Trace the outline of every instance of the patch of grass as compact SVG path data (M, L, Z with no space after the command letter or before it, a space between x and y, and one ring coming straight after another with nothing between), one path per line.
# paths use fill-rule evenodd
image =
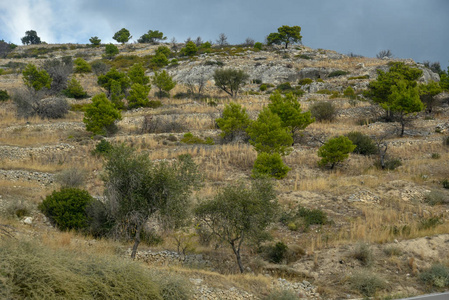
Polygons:
M101 257L64 250L55 250L36 242L28 242L7 240L7 242L0 242L0 298L7 299L134 299L147 299L162 300L163 298L159 292L159 287L153 280L153 276L148 270L139 264L121 259L117 257Z
M193 134L189 132L185 134L181 140L181 142L188 144L201 144L214 145L214 142L212 138L208 137L204 140L199 137L193 135Z
M430 216L432 217L424 218L423 218L420 220L418 228L421 230L425 230L432 229L444 223L444 221L442 217L440 216Z
M350 73L351 72L341 70L337 70L332 72L328 75L328 78L336 77L346 75Z
M399 247L392 245L387 247L383 250L386 255L391 256L400 256L402 255L402 251Z
M365 79L369 79L369 75L364 75L362 76L348 77L348 80L354 80Z
M431 156L432 159L440 159L441 157L442 156L438 153L432 153Z
M261 299L266 300L294 300L298 299L298 297L296 293L294 291L290 290L275 290L271 292L266 296Z
M300 54L298 55L294 56L301 59L305 59L310 60L313 58L308 55L304 54Z
M449 202L449 199L446 198L448 197L438 190L432 190L431 192L426 195L424 199L426 203L427 203L432 206L442 204Z

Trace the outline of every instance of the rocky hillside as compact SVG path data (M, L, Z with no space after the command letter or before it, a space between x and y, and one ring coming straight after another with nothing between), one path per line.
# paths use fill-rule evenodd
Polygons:
M145 266L172 271L184 277L193 288L194 299L260 299L279 289L290 291L298 297L316 299L359 298L368 295L391 299L437 291L442 287L422 280L422 276L435 264L448 265L446 248L449 237L449 191L446 184L449 179L449 147L443 143L449 133L449 115L448 94L439 94L432 113L420 112L408 123L403 138L398 135L398 122L382 122L384 111L363 96L369 82L376 79L378 69L386 71L391 61L400 61L424 71L419 83L439 80L439 76L427 68L408 59L379 59L349 56L327 50L298 46L289 49L269 48L259 51L249 47L231 46L188 57L172 54L176 62L163 67L177 82L170 98L156 99L154 86L150 94L151 100L160 100L163 106L156 108L140 108L122 112L122 120L117 123L118 132L109 136L93 136L86 131L80 106L91 101L92 96L105 90L98 85L96 73L74 74L90 97L79 100L67 98L73 109L63 119L18 118L14 101L0 102L0 224L7 224L15 238L26 239L35 235L51 246L57 239L60 247L73 250L80 245L93 252L101 254L102 247L114 249L116 257L129 257L129 244L102 246L104 241L73 234L63 237L36 208L45 196L60 188L59 176L66 170L82 170L85 175L84 188L96 198L102 199L104 190L102 175L104 159L91 154L101 138L116 144L123 142L146 154L154 161L171 161L181 154L191 154L204 176L204 186L195 195L196 201L212 196L221 187L240 180L248 183L257 153L249 143L235 141L229 144L222 140L215 123L226 105L232 101L245 107L251 119L255 119L276 89L295 92L304 111L321 102L331 102L337 110L332 121L314 122L297 136L291 152L282 159L292 169L285 178L276 181L277 198L282 209L278 220L268 228L273 239L260 248L246 246L242 253L246 274L239 276L233 252L223 243L204 243L195 228L189 228L188 246L185 255L177 252L177 233L157 231L159 227L152 223L158 244L149 242L140 246L137 257ZM28 62L42 67L44 60L81 57L90 63L98 61L126 72L134 62L145 62L147 76L155 73L148 63L159 46L144 44L119 45L120 54L114 60L103 59L104 47L74 45L38 45L17 47L6 59L0 59L0 88L12 95L23 86L21 70ZM352 153L349 158L332 170L318 167L318 150L322 143L335 136L348 134L353 131L362 132L385 150L392 168L380 169L378 154L364 155ZM249 82L233 100L214 86L213 71L221 67L241 69L249 75ZM293 215L300 207L320 212L328 218L321 224L304 225L305 220ZM284 243L289 249L279 263L270 260L270 251L278 241ZM181 141L187 132L202 139L210 138L214 144L189 144ZM194 97L188 90L205 82L202 97ZM343 94L349 87L354 90L354 98ZM9 240L0 230L1 240Z

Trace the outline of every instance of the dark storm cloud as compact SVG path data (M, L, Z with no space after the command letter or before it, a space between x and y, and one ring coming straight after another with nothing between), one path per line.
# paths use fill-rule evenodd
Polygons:
M230 0L226 1L210 0L174 0L158 1L130 0L126 1L108 0L16 0L13 4L0 2L0 38L18 43L26 30L34 29L48 42L70 42L87 43L90 36L98 36L105 42L113 42L112 36L115 32L124 27L131 31L134 41L150 29L163 31L168 38L175 37L180 43L188 37L195 38L200 35L204 40L215 41L220 33L225 33L231 43L242 43L248 36L258 41L264 41L266 35L283 25L301 25L304 44L313 48L323 48L345 53L351 52L372 57L381 50L390 49L397 57L414 59L418 61L440 61L442 65L447 66L449 58L448 50L449 42L447 31L449 27L449 1L445 0L319 0Z

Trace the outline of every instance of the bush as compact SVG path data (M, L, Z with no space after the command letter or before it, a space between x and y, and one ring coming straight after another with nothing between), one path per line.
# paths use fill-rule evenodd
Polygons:
M0 90L0 102L6 101L10 99L10 97L6 90Z
M351 132L346 135L352 142L356 147L353 152L358 154L365 155L369 155L376 154L378 150L372 139L368 136L363 134L360 132L352 131L354 132Z
M193 41L190 41L186 43L185 47L180 50L181 54L185 56L193 56L197 54L198 50L197 46L196 45Z
M91 66L92 70L95 74L97 76L106 74L109 70L110 68L107 64L100 60L96 60L92 62L91 61Z
M324 225L328 223L327 214L321 210L317 209L310 209L300 206L298 206L297 214L296 215L301 218L303 218L304 224L307 229L310 225Z
M92 154L97 154L102 155L107 154L111 149L112 151L113 146L108 140L104 139L102 139L95 147L95 148L92 152Z
M443 137L443 145L445 146L449 146L449 136L445 137Z
M141 299L162 300L163 298L160 293L160 288L153 280L154 276L148 269L139 264L114 256L88 254L82 251L72 251L49 247L42 243L17 241L9 238L6 242L0 241L0 268L1 272L0 291L0 298L5 299L109 299L113 300L126 299Z
M284 164L280 155L281 154L275 153L271 154L264 152L258 154L254 164L252 171L252 177L257 178L266 176L274 178L279 179L286 177L291 168Z
M344 90L343 94L345 98L354 99L356 99L356 95L354 89L350 86L348 87Z
M111 44L107 44L105 47L105 57L110 59L114 57L115 55L119 54L119 50L116 45Z
M69 230L73 229L78 230L84 229L88 225L88 221L86 212L86 208L93 199L87 191L82 190L75 188L64 188L59 191L54 191L51 195L47 196L39 206L40 211L49 218L51 222L55 224L60 230Z
M85 98L87 97L87 93L86 93L78 80L74 77L72 77L72 78L68 84L67 87L68 88L64 90L64 94L68 97L71 98L80 99Z
M5 209L7 218L8 217L16 217L20 219L26 216L29 216L32 210L32 209L31 205L24 201L23 201L15 199L14 200L10 202L6 205L6 209Z
M157 100L150 100L146 106L147 107L152 108L154 109L162 106L162 105L161 101Z
M301 79L298 81L298 85L302 86L303 85L307 85L313 83L313 80L309 78L303 78L305 79Z
M274 246L270 247L271 248L268 255L269 255L269 261L276 264L280 264L284 260L286 256L288 251L288 247L285 243L281 242L277 242Z
M331 102L323 101L319 101L321 102L315 102L315 103L311 105L310 110L311 113L314 118L318 121L333 121L336 115L336 109L333 103Z
M245 129L250 125L250 120L245 108L239 104L231 102L231 103L225 105L221 118L216 119L215 121L219 128L222 130L221 137L227 141L231 141L238 137L246 136Z
M449 202L449 200L446 195L441 192L437 190L432 190L424 197L425 202L432 206L442 204Z
M328 78L336 77L349 74L350 72L345 71L341 70L337 70L332 72L328 75Z
M151 116L144 116L144 119L142 127L142 133L170 133L185 132L186 128L183 122L178 120L174 120L168 121L158 117L154 117L150 115Z
M72 57L67 56L58 61L58 59L48 60L45 61L43 67L45 69L52 79L50 90L50 94L58 94L64 90L67 86L68 77L69 77L73 70L73 66Z
M70 106L66 100L62 98L47 98L49 99L44 99L40 101L39 110L37 111L38 115L42 118L52 119L56 119L63 118L68 112L70 108Z
M337 164L345 160L349 155L356 147L351 141L348 137L342 136L338 136L340 137L333 138L329 140L318 149L318 156L322 158L318 163L319 166L325 166L329 164L331 169Z
M429 285L434 286L438 288L443 288L449 286L449 267L446 266L441 264L437 264L435 265L434 265L429 269L423 272L419 275L419 278L425 283Z
M160 294L164 300L187 300L192 299L193 294L191 282L185 278L178 275L161 273L161 274L154 272L153 280L159 285Z
M82 58L78 58L74 60L74 72L77 73L88 73L92 72L92 68L90 64Z
M402 165L402 163L400 159L396 158L389 158L385 160L384 165L384 169L387 170L394 170ZM379 169L381 169L382 168L381 163L380 161L376 161L375 166Z
M366 297L370 297L374 296L377 291L386 287L385 281L377 275L371 272L367 271L363 271L354 274L350 279L350 283L353 288L359 291L362 295Z
M444 223L444 221L441 216L433 216L426 218L422 218L419 223L418 229L421 230L425 230L432 229L438 226L439 225Z
M86 125L86 130L96 134L112 133L116 130L115 121L121 119L120 111L115 108L113 104L109 101L104 93L100 93L102 94L98 94L92 98L92 103L87 106L85 110L83 121Z
M261 92L262 91L266 91L267 89L267 85L265 84L261 84L259 88Z
M209 137L204 140L199 137L193 135L193 134L189 132L185 134L181 140L181 142L188 144L203 144L214 145L214 143L213 139Z
M359 260L362 265L364 266L368 266L372 265L374 259L372 251L368 243L361 243L356 246L356 247L352 255L355 259Z
M286 83L282 83L278 85L276 89L280 90L282 92L288 91L292 90L292 86L291 86L290 82L284 82Z
M256 42L254 45L254 49L261 50L262 50L263 44L259 42Z
M69 169L63 170L63 171L58 174L57 174L55 179L57 183L58 183L64 188L78 188L84 185L86 178L87 174L85 170L75 168L71 168Z
M449 180L448 179L444 179L441 183L442 183L443 188L448 189L449 189Z

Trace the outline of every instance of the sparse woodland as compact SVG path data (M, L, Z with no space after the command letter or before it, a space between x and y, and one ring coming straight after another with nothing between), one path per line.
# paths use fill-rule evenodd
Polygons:
M229 45L225 33L215 43L189 39L183 43L169 42L162 32L150 30L133 43L131 34L125 27L113 36L119 44L103 45L99 37L91 37L91 44L42 44L35 31L28 31L22 46L0 45L0 298L17 299L65 298L144 299L332 299L370 297L392 299L444 290L449 287L449 258L447 248L449 237L449 75L435 63L421 63L392 57L390 50L374 59L301 45L300 27L283 26L269 36L267 46L248 38L243 45Z

